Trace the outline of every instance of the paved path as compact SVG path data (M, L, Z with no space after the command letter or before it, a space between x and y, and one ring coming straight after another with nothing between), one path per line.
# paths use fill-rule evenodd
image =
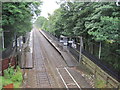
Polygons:
M33 67L32 69L27 69L25 70L24 81L23 87L26 88L58 88L76 88L80 89L81 87L84 88L89 88L91 87L80 74L81 73L77 72L78 71L72 68L68 67L62 56L58 52L38 30L39 29L34 28L33 35Z

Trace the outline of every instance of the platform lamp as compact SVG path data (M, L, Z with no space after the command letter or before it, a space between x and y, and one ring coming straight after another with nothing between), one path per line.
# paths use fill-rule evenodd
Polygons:
M80 41L80 47L79 58L79 62L81 62L82 56L83 45L83 41L82 36L79 37Z

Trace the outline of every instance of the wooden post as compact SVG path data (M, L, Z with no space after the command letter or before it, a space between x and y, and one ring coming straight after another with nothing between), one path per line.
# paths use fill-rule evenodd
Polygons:
M82 53L83 45L82 37L80 37L80 49L79 58L79 62L81 62Z
M106 87L108 87L108 85L109 81L108 83L109 77L107 75L106 82Z

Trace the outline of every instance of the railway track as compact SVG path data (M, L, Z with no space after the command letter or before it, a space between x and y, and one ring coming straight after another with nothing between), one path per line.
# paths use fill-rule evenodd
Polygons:
M59 54L49 42L44 38L42 34L39 33L36 28L33 33L33 44L34 42L33 49L33 65L34 65L33 69L29 70L27 76L28 74L28 77L26 81L26 86L30 86L32 88L49 88L53 89L55 88L65 90L81 90L81 87L84 87L81 84L84 80L79 76L77 72L68 67L62 58ZM86 85L86 82L85 83Z
M42 76L43 75L40 76L39 77L39 78L42 77L44 78L39 81L43 80L41 81L46 83L44 83L40 86L43 86L47 88L58 88L58 86L56 80L54 78L53 71L49 68L51 68L49 60L50 60L49 55L47 55L47 53L43 44L42 46L40 42L44 42L41 40L43 39L41 34L39 33L35 33L39 35L36 35L39 37L37 38L39 42L38 42L40 46L39 45L40 50L41 50L39 54L41 55L41 59L43 60L42 64L44 64L42 68L43 69L45 69L45 71L41 73L46 75ZM39 68L41 66L40 64ZM39 39L41 38L42 38L42 39ZM46 77L46 81L45 79ZM40 62L40 61L39 60L39 62ZM40 84L41 84L41 83L40 82Z
M48 63L49 62L49 64L48 65L51 69L51 66L49 66L51 63L54 63L52 62L51 62L48 60L54 61L55 65L55 66L52 64L52 68L53 66L57 69L55 70L53 70L53 68L50 70L55 71L56 71L57 74L54 76L57 77L56 75L58 74L58 78L59 76L62 82L58 82L60 81L56 82L58 81L55 82L58 84L58 87L60 83L64 85L65 86L61 87L61 84L60 87L65 89L66 90L66 89L69 90L73 89L74 88L76 90L81 90L81 87L80 86L71 74L66 66L66 65L61 66L60 64L65 64L59 61L61 61L61 60L56 57L54 57L54 59L51 58L51 60L48 56L50 55L47 55L47 53L45 49L43 48L45 48L44 45L41 45L41 49L43 53L42 57L43 55L46 59ZM43 38L41 37L38 39L42 42L40 38ZM57 60L58 59L58 61L57 62L53 60L55 60Z
M56 68L57 71L64 84L67 89L68 90L73 89L71 88L75 88L75 90L81 90L81 87L80 86L74 78L69 71L67 67L63 67L65 68Z

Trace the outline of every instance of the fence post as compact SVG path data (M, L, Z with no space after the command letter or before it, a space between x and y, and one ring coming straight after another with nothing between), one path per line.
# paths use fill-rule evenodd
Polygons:
M109 77L107 75L106 81L106 85L108 88L108 85L109 81L108 83Z

